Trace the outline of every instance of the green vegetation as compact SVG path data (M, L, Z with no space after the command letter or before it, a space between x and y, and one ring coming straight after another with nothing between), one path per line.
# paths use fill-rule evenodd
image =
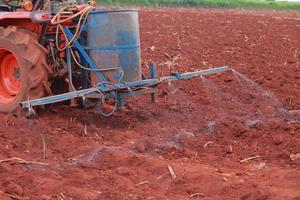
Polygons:
M151 6L158 7L162 6L175 7L200 7L221 8L239 8L262 9L271 9L294 10L300 10L300 3L294 2L276 2L273 0L96 0L100 4L122 6L134 5L139 6Z

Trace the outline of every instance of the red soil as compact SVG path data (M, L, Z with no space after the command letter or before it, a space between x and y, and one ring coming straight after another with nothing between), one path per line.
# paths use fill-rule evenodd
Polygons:
M257 83L252 83L232 73L210 76L203 79L197 78L189 81L175 82L171 86L161 85L157 104L151 103L149 95L128 100L128 110L118 112L106 119L93 110L81 110L57 105L40 112L38 119L29 120L1 115L0 128L0 159L16 157L29 161L37 161L42 163L21 163L16 160L0 162L0 199L23 199L11 195L16 195L35 200L45 199L177 199L226 199L261 200L265 199L292 200L300 200L300 155L300 125L296 110L300 110L300 14L275 12L195 9L142 9L140 13L142 49L144 64L151 60L157 63L160 75L167 75L170 70L189 71L215 66L228 65ZM168 165L172 168L177 178L172 179L168 170ZM250 157L255 158L244 162L239 161Z

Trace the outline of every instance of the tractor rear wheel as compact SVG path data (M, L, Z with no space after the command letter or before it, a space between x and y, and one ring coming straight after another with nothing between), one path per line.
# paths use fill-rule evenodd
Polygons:
M8 27L6 28L0 27L0 112L9 113L15 113L20 107L20 102L38 98L45 96L48 90L48 76L49 72L47 63L46 62L46 58L47 50L39 44L37 35L27 30L15 27Z

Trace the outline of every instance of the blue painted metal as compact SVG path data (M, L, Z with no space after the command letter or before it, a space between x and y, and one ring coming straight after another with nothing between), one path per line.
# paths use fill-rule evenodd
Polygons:
M224 67L220 67L209 69L191 72L185 73L181 73L183 74L177 73L172 75L159 78L150 79L128 82L129 83L124 82L116 84L109 82L102 82L96 87L91 88L63 94L42 98L26 101L21 103L22 108L29 108L32 106L43 105L62 101L72 99L78 97L82 97L91 94L99 94L99 98L101 98L100 91L102 94L108 93L114 91L118 94L118 92L126 92L130 95L128 88L133 88L138 89L144 87L150 87L160 83L164 81L170 81L190 79L196 77L218 73L228 71L232 69L224 65Z
M95 70L99 69L92 59L90 57L79 43L80 42L76 41L75 40L74 45L78 50L79 52L84 58L91 68L91 69ZM102 72L98 71L94 71L97 76L100 80L101 81L106 81L106 79L104 75L103 76ZM72 38L73 37L73 33L68 29L70 28L64 28L64 30L66 34L69 38Z
M150 78L152 79L157 78L157 74L155 65L154 63L150 63L149 68L150 74ZM152 102L156 102L157 96L157 92L155 89L153 93L151 93L151 98Z
M73 92L66 93L58 95L50 96L48 97L31 100L29 101L21 102L21 107L24 108L30 108L31 106L44 105L68 100L79 97L82 97L89 94L95 93L98 90L95 88L90 88L88 89L80 90Z
M152 79L157 78L157 75L156 68L154 63L150 63L149 67L150 73L150 78Z
M87 20L87 46L83 47L88 51L90 56L99 69L104 69L118 68L125 73L124 74L122 81L128 82L141 80L141 64L140 41L138 17L138 10L99 10L99 9L90 13ZM119 79L119 70L112 70L103 72L108 81L117 83ZM93 84L97 82L92 79Z
M81 84L83 88L84 89L90 88L89 87L90 83L89 78L89 73L91 73L87 70L83 69L81 69L81 74L82 74L81 78L82 76ZM87 62L86 61L82 55L81 53L80 55L80 64L83 66L87 66ZM78 40L81 45L85 45L86 43L86 41L84 37L79 37L79 40ZM85 28L83 28L83 31L85 31ZM82 26L85 27L85 25Z

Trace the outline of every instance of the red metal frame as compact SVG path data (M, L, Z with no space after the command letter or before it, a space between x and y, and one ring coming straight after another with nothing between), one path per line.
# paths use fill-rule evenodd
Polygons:
M28 30L36 33L39 34L41 33L41 24L33 23L31 19L30 12L26 12L24 11L22 12L5 12L0 14L0 27L14 26L26 28Z
M0 103L4 104L8 104L14 101L16 97L20 91L20 66L15 56L8 50L0 47ZM46 11L29 12L23 11L17 11L13 12L6 12L0 13L0 27L5 27L12 26L21 27L26 29L41 36L43 24L41 20L45 20L47 16L50 21L50 14ZM46 35L52 35L56 34L56 25L51 25L51 23L47 27ZM68 21L63 24L64 27L72 27L72 21ZM88 5L81 5L77 6L79 11L85 8ZM73 14L67 14L60 17L62 18L60 19L67 18ZM35 14L38 14L41 19L36 21ZM65 56L65 52L61 52L59 56L63 57ZM59 39L63 40L64 36Z
M33 21L31 12L22 11L19 11L15 12L6 12L0 13L0 27L15 26L24 28L39 35L41 34L42 28L42 24L37 22ZM50 25L49 26L47 32L48 33L55 33L56 26ZM72 21L68 21L63 24L64 27L71 27L72 25ZM80 5L82 6L77 6L79 11L85 8L88 5ZM61 16L61 19L69 17L72 14L66 14L65 16Z

